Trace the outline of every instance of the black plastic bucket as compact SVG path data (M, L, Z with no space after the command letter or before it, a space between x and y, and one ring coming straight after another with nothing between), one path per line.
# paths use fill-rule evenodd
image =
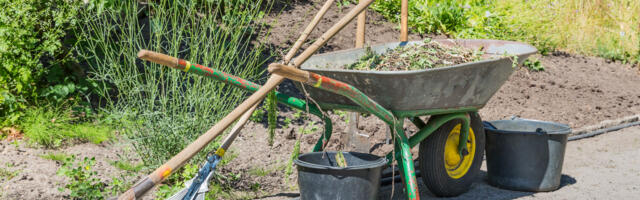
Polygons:
M567 125L557 123L533 120L521 119L514 119L512 120L502 120L485 122L485 129L487 141L486 154L489 184L502 188L523 191L551 191L558 188L560 184L562 167L568 134L572 131Z
M297 166L298 172L298 181L301 198L302 200L319 199L376 199L378 193L381 171L383 167L387 163L387 159L370 154L354 152L342 152L348 167L338 167L335 160L335 156L336 152L313 152L300 155L294 162Z

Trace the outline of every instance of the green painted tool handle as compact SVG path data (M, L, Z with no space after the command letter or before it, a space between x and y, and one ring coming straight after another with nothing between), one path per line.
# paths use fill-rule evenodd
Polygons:
M392 113L367 96L359 90L351 85L325 76L299 69L289 66L275 63L268 66L268 71L276 75L280 75L293 80L297 81L337 94L347 97L354 102L379 118L388 124L395 124L396 120Z

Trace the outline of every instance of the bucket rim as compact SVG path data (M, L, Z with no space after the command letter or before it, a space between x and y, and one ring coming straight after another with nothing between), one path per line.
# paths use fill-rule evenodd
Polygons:
M571 133L571 128L566 124L554 122L538 120L533 119L517 118L512 118L514 119L509 119L489 121L484 121L491 126L484 126L484 130L490 130L496 133L509 134L537 134L560 135L567 135ZM516 122L519 121L523 121L551 125L559 127L558 130L543 132L545 133L526 131L517 131L501 129L496 128L496 127L492 125L496 122Z
M314 154L337 153L337 151L325 151L323 152L315 152L305 153L300 155L293 161L296 165L309 168L316 169L320 169L343 170L355 170L368 169L377 168L383 166L387 164L387 160L386 158L367 153L355 152L343 152L341 153L357 154L366 155L378 158L370 163L360 165L343 167L322 165L303 161L299 159L301 156Z

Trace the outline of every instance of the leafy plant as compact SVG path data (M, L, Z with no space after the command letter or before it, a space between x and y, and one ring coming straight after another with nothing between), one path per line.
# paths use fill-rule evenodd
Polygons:
M256 108L256 109L252 114L250 117L250 120L258 123L262 122L263 118L264 118L265 112L263 108L259 107L260 108Z
M104 199L102 192L106 185L97 178L96 177L97 173L90 168L95 165L95 157L90 158L86 157L82 161L76 162L75 155L70 157L65 159L61 167L58 169L57 174L65 176L70 179L69 183L64 186L64 188L59 188L59 190L64 191L65 189L70 190L70 197L73 199Z
M523 64L525 67L531 71L537 72L540 71L544 71L544 67L540 61L541 60L539 60L535 58L530 58L526 60L525 60Z
M79 24L78 14L82 5L81 1L57 0L44 1L36 0L15 1L9 0L0 0L0 7L3 11L0 15L0 126L13 125L24 115L24 111L28 106L51 100L58 103L67 100L79 101L81 96L86 96L90 91L92 84L84 79L82 67L77 67L73 51L76 41L74 34L75 27Z

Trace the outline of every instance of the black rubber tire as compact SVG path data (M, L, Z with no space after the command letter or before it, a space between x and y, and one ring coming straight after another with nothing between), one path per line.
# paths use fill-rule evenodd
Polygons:
M475 136L476 148L475 155L471 165L467 173L458 179L451 178L448 174L444 165L444 153L446 140L450 132L457 124L461 124L463 120L452 120L446 123L439 128L427 138L420 143L419 152L419 167L423 181L430 191L435 195L439 197L451 197L460 195L468 191L471 185L479 173L483 159L485 143L485 133L481 118L476 112L470 112L470 127L473 131Z

